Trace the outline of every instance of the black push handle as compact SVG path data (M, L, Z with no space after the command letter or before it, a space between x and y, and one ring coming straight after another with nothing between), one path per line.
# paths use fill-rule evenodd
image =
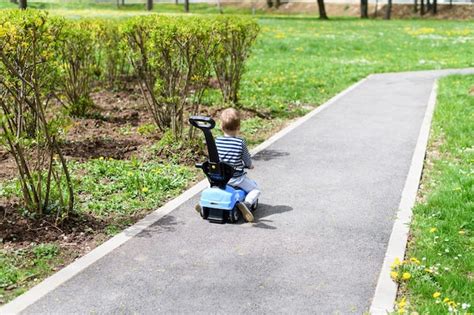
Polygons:
M204 134L208 150L209 156L209 161L215 163L219 163L219 157L217 149L214 138L213 138L211 129L215 128L215 121L211 117L199 116L192 116L188 119L191 125L202 130Z
M191 116L189 119L190 124L193 125L193 126L203 130L210 130L214 128L216 124L214 120L210 117L200 116Z

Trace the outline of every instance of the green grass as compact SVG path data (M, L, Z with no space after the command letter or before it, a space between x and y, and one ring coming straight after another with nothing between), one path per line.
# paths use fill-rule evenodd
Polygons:
M325 22L307 18L286 19L282 18L263 18L259 20L263 29L248 64L248 70L243 79L241 95L243 105L252 107L269 109L277 116L299 115L307 110L303 104L318 105L348 86L371 73L465 67L474 66L474 22L438 21L376 21L340 20Z
M98 218L112 219L119 221L143 211L154 209L170 198L180 193L195 176L195 171L187 166L180 166L171 162L161 163L154 161L145 162L137 159L127 160L120 160L100 158L81 163L72 161L69 164L73 179L74 190L76 194L75 212L86 213ZM22 196L20 183L17 179L4 183L0 188L0 197Z
M14 251L7 251L0 248L0 304L1 304L23 293L26 289L28 283L36 283L53 271L53 268L62 262L58 256L59 252L58 246L54 244L40 244L38 245L32 245L26 248Z
M423 184L420 194L423 201L419 202L414 209L411 237L407 253L408 261L394 269L411 273L411 278L402 282L401 291L406 300L405 310L415 310L421 314L446 314L451 306L462 313L473 313L474 307L474 157L474 75L468 76L452 76L441 80L432 129L428 159L425 165ZM469 309L465 304L470 304Z

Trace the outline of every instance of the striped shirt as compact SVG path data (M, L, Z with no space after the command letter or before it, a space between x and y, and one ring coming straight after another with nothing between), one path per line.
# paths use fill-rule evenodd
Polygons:
M216 137L216 145L218 152L220 161L225 162L233 166L236 171L233 176L235 178L239 177L245 174L244 167L251 167L252 163L250 155L246 145L245 140L236 137L226 136Z

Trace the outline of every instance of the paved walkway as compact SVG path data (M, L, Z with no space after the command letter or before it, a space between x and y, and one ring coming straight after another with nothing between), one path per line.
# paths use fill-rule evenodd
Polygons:
M193 198L142 233L127 242L28 308L26 314L51 313L64 314L115 313L308 313L331 314L362 313L369 308L399 202L430 93L435 79L447 71L375 75L256 156L256 168L250 175L260 183L263 193L255 224L217 225L202 220L192 209L199 196Z

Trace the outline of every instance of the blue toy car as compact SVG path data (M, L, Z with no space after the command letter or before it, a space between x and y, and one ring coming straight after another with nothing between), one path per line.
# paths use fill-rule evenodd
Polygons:
M211 117L193 116L188 119L191 125L202 130L204 134L208 150L208 160L201 164L196 164L197 167L203 170L207 177L210 183L210 188L205 189L201 194L199 205L202 218L212 222L223 223L227 222L236 223L240 218L242 212L238 209L242 207L247 193L241 189L233 187L227 184L234 174L234 168L229 164L220 161L216 145L211 131L215 126L215 122ZM258 204L258 200L250 209L252 211L256 210Z

